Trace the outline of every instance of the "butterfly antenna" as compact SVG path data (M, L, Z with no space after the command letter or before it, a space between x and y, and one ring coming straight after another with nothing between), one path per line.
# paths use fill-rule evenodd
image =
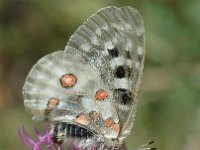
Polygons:
M148 146L154 143L154 141L151 141L147 143L140 146L135 149L136 150L157 150L157 148L149 148L145 147Z

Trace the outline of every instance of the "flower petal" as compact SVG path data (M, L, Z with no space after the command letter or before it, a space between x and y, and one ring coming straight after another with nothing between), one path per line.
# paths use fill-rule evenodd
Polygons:
M21 134L20 130L22 129L20 127L18 130L18 135L21 141L30 148L33 148L34 146L35 145L29 142L25 139L24 138Z
M35 132L35 135L40 139L42 137L39 132L37 128L34 128Z
M22 131L26 137L29 141L30 142L34 145L37 143L28 135L29 134L25 131L24 126L23 124L22 129Z

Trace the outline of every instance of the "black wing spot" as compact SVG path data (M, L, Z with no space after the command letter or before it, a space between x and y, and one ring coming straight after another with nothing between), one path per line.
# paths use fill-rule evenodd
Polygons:
M115 89L115 91L117 95L116 95L119 99L121 104L126 105L130 103L132 99L132 93L127 90L128 89L119 88L117 89Z
M116 70L116 73L115 74L117 78L121 78L125 77L125 70L123 66L118 66Z
M131 59L131 55L129 51L127 51L126 54L127 58L130 59Z
M119 88L114 90L117 92L127 92L127 89Z
M138 54L138 61L141 62L143 57L143 55Z
M125 105L129 104L132 99L131 94L130 92L126 92L128 93L123 93L121 99L121 103Z
M117 48L112 48L114 49L108 49L109 55L111 55L113 57L118 57L118 53L119 55Z

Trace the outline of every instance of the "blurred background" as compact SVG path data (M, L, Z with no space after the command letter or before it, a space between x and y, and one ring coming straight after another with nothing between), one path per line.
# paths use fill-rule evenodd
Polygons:
M200 150L200 49L200 1L198 0L107 0L61 0L57 1L53 0L44 0L40 1L30 0L0 0L0 150L29 150L19 139L17 135L17 129L24 124L27 131L32 135L34 126L38 127L42 124L35 123L31 120L31 116L25 111L21 91L23 85L27 74L35 62L43 56L57 50L63 50L70 36L87 18L101 8L110 5L120 6L130 5L138 9L143 17L145 23L147 40L147 50L144 74L144 79L136 121L133 130L127 139L127 143L130 150L152 140L156 140L154 146L162 150Z

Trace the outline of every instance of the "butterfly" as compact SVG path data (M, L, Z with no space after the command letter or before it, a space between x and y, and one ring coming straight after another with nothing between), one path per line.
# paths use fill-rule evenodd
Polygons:
M60 144L65 150L68 145L77 145L84 148L96 145L97 149L114 149L116 146L122 149L124 140L131 131L135 119L138 100L138 94L140 90L145 56L145 33L143 21L141 16L135 8L128 6L118 8L113 6L109 6L101 9L90 17L80 26L70 38L64 50L65 51L57 51L47 55L42 58L33 66L28 75L23 88L24 104L26 108L33 116L33 120L42 121L51 124L51 132L54 143Z

